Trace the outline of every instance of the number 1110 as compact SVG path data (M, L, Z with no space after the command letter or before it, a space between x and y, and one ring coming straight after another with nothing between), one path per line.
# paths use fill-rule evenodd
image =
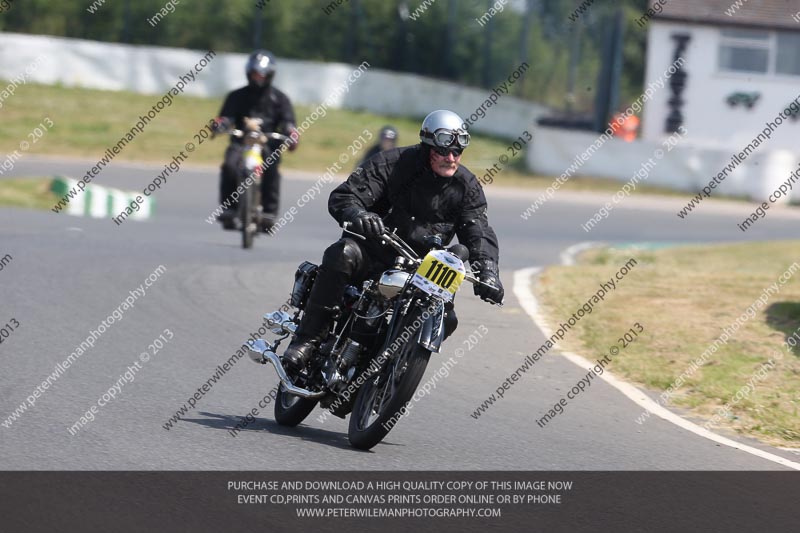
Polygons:
M449 289L456 277L457 272L435 259L424 276L443 288Z

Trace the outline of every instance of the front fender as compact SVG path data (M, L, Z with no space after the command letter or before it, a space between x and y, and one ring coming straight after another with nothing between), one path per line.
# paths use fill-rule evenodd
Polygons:
M431 352L439 353L441 345L444 339L444 305L442 301L437 301L430 306L423 312L423 316L428 315L425 319L421 327L417 340L418 344Z

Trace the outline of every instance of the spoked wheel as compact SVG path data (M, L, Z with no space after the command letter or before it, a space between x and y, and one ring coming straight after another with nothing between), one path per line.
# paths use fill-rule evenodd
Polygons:
M254 209L253 209L255 197L254 192L248 187L244 192L239 200L240 208L240 216L242 224L242 244L243 248L248 249L252 247L255 234L258 228L257 223L253 215Z
M400 417L402 408L412 397L423 375L431 353L418 345L412 340L403 345L395 359L373 378L366 382L359 390L350 420L348 435L351 445L356 448L367 450L372 448L386 436Z
M282 382L278 390L275 401L274 413L275 419L280 425L294 427L303 421L311 412L317 404L319 400L303 398L287 392Z

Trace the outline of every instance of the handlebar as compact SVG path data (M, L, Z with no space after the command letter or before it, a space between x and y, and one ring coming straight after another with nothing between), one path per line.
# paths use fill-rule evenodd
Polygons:
M260 142L262 135L266 139L270 139L279 141L282 143L293 141L290 137L276 132L263 133L258 131L245 131L238 129L232 129L221 133L228 133L234 137L241 138L249 137Z
M406 243L393 231L387 231L380 236L382 244L388 244L394 248L399 254L417 266L423 261L416 253L411 246ZM366 241L368 237L354 232L348 229L353 223L346 221L342 225L343 231L360 239ZM485 285L494 289L498 289L497 288L476 278L465 272L465 280L475 284ZM503 306L503 302L497 302L487 299L488 302L494 305Z
M234 125L228 120L220 122L218 120L216 128L212 130L212 138L218 135L228 134L235 137L261 143L266 145L267 140L276 140L282 143L291 142L295 142L291 137L275 132L261 132L260 129L251 129L243 130L231 127ZM262 122L259 118L250 122L254 128L260 128ZM244 118L246 122L251 119Z
M386 232L380 236L382 244L388 244L394 248L399 254L416 265L421 264L421 259L412 248L393 232ZM343 231L360 239L366 241L368 237L354 232L348 229L353 223L346 221L342 225Z

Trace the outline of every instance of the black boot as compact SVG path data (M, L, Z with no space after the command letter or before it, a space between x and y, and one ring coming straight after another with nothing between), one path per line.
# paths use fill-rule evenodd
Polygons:
M340 303L346 286L359 271L363 258L360 248L350 239L343 239L327 248L323 256L323 260L308 298L305 312L293 340L284 352L283 359L288 368L295 370L302 369L310 359L314 351L326 336L333 320L335 309Z
M217 216L217 220L222 223L223 230L236 230L236 211L230 210L225 210L221 214Z
M268 214L262 214L260 221L259 227L260 231L265 233L270 234L273 227L275 226L276 218L274 215Z
M298 371L302 369L310 359L315 349L319 348L319 343L326 337L332 322L333 315L330 309L309 303L294 338L283 354L283 359L288 370Z

